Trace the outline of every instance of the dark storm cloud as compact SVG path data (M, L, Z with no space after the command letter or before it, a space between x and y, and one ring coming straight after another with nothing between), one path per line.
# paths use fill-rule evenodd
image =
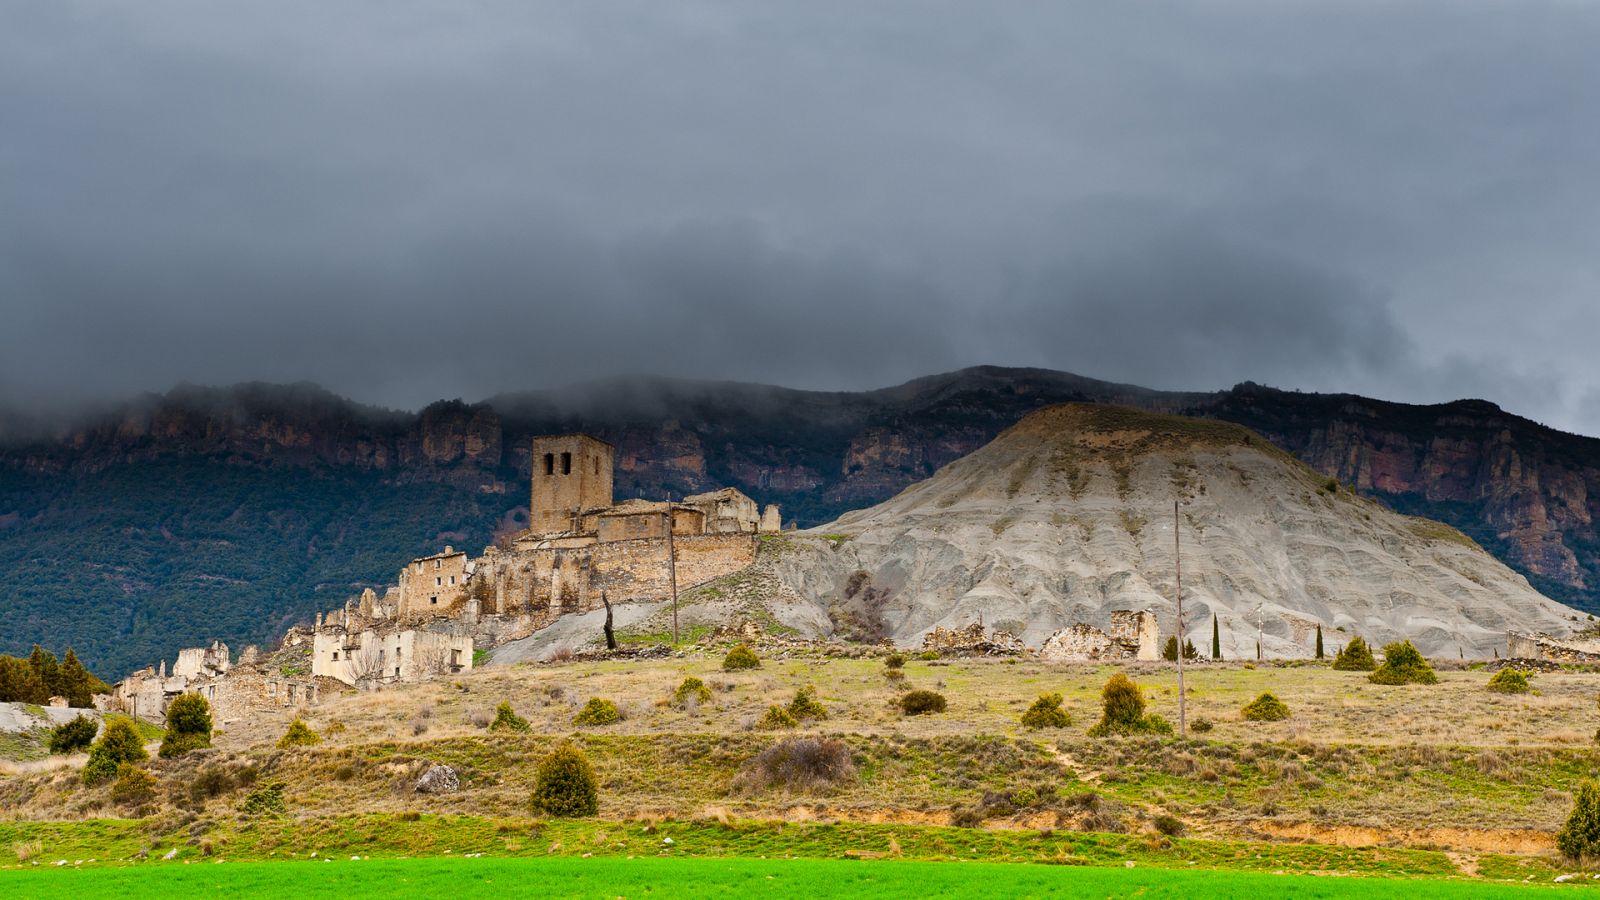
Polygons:
M656 372L827 387L867 387L974 363L1042 365L1161 387L1209 389L1244 380L1428 401L1476 394L1559 425L1600 432L1595 247L1600 235L1600 121L1587 113L1600 78L1600 9L1565 3L834 4L214 3L0 3L0 403L106 396L189 381L317 380L363 399L403 406L622 372Z

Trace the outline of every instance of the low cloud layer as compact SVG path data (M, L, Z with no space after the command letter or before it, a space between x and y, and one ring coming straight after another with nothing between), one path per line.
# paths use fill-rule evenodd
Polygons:
M1600 121L1584 113L1600 80L1600 9L1565 3L1276 4L1264 2L976 7L970 4L674 4L144 3L117 9L63 2L6 5L0 60L0 404L32 405L117 396L186 381L315 380L363 400L404 407L637 371L826 388L867 388L972 363L1039 365L1162 388L1215 389L1243 380L1422 401L1477 395L1558 426L1600 435L1600 365L1587 346L1600 327L1593 249L1600 226Z

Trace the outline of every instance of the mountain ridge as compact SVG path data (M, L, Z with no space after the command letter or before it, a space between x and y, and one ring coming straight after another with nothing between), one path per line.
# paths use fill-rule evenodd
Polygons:
M1403 512L1436 518L1463 531L1557 599L1600 610L1600 440L1554 431L1479 400L1426 405L1276 390L1247 382L1217 393L1158 391L1041 369L974 367L867 392L802 391L768 385L640 377L605 379L582 387L502 395L491 402L439 401L412 413L354 403L314 385L184 386L101 412L45 436L0 438L0 553L14 561L11 598L21 625L7 634L0 652L24 652L37 640L59 651L72 642L93 666L115 671L212 638L265 642L283 625L367 587L385 585L404 561L444 545L479 547L525 515L529 441L534 434L588 429L618 446L617 496L683 495L726 484L783 507L786 519L811 526L881 501L983 445L1035 408L1084 400L1223 419L1248 426L1324 473Z

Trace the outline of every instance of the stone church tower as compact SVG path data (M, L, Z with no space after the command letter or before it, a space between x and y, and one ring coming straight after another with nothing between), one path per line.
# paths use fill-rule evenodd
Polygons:
M613 473L615 448L610 444L582 433L535 438L532 444L532 486L530 506L530 527L535 534L551 534L579 530L579 517L584 510L610 507L613 503Z

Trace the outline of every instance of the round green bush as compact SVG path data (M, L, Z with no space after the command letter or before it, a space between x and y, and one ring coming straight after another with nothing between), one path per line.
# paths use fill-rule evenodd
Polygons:
M760 667L761 663L759 657L749 648L742 643L733 647L724 658L722 668L727 671L746 670Z
M301 719L297 717L290 724L284 735L277 743L278 749L289 749L295 747L317 745L321 740L320 736L314 731Z
M610 700L596 697L589 700L585 706L573 719L574 724L582 725L601 726L612 724L620 720L620 713L614 702Z
M1426 660L1408 640L1386 645L1384 649L1384 663L1369 676L1369 681L1376 684L1393 685L1416 684L1437 684L1438 678Z
M73 719L52 729L48 742L48 747L51 753L67 754L89 747L93 743L100 726L96 720L81 714Z
M97 784L118 776L121 765L142 762L149 758L132 720L120 717L108 720L99 740L93 744L82 776L85 783Z
M1286 719L1290 717L1290 711L1286 704L1269 692L1264 692L1256 699L1242 709L1242 717L1248 721L1277 721Z
M672 699L672 705L682 708L692 700L697 703L704 703L710 701L712 697L712 692L699 677L687 676L675 690Z
M1487 689L1492 692L1512 694L1521 694L1530 692L1529 674L1514 668L1505 668L1495 673L1488 682Z
M761 719L756 723L756 727L765 730L777 730L797 727L799 722L785 707L777 705L771 705Z
M163 759L179 756L191 750L209 747L212 728L212 718L209 704L204 697L197 693L185 693L174 699L168 707L166 717L167 731L158 753Z
M826 707L815 699L815 688L811 686L806 686L797 690L795 697L788 706L788 713L795 719L799 721L812 720L823 720L828 718L828 713Z
M1141 688L1123 673L1118 672L1108 679L1102 690L1103 714L1101 720L1089 729L1088 736L1099 737L1114 734L1136 734L1145 733L1168 734L1172 733L1172 726L1163 717L1145 714L1146 703Z
M1359 636L1355 636L1337 655L1331 669L1345 671L1362 671L1371 672L1377 668L1377 664L1367 643Z
M1021 724L1025 727L1036 729L1068 727L1071 723L1071 716L1062 708L1063 698L1060 693L1043 693L1021 717Z
M905 654L897 651L889 654L885 659L885 666L889 669L902 669L908 660Z
M148 772L129 763L124 763L119 767L117 779L111 790L111 800L119 806L133 807L147 804L155 798L157 782L154 776Z
M530 731L529 723L515 713L509 702L502 702L497 708L496 715L488 730L493 731L507 730L524 733Z
M906 693L899 699L899 704L905 715L915 715L945 712L947 707L946 700L943 695L933 691L925 690L914 690Z
M281 815L287 811L284 795L285 784L281 782L270 782L248 793L240 805L240 811L246 815Z
M583 752L569 742L557 748L539 764L536 774L536 784L532 796L532 807L549 815L564 817L583 817L595 815L598 811L598 783L594 772Z

